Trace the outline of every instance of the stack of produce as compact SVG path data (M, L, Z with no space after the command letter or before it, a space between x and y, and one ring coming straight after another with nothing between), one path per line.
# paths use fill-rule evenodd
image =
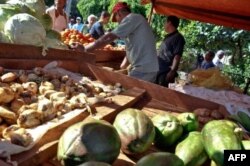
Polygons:
M111 44L107 44L103 49L102 47L102 50L106 50L117 51L125 51L125 45L112 46Z
M64 44L69 45L70 45L75 42L80 43L84 46L95 41L96 40L89 35L91 34L83 34L80 32L74 29L67 29L61 32L61 39ZM112 46L111 44L107 44L107 45L100 49L101 50L106 50L104 51L111 50L115 50L124 51L125 49L125 47L123 46Z
M86 45L94 41L94 37L93 39L90 35L91 34L87 34L85 35L81 33L77 30L73 29L67 29L61 32L61 40L65 43L63 44L70 45L73 43L77 42L78 43L82 43L80 44Z
M9 0L4 4L0 4L0 42L9 43L31 45L47 48L67 49L68 47L60 41L60 35L58 32L51 30L52 26L52 21L51 17L47 14L45 14L45 5L44 1L40 0Z
M234 150L249 149L250 141L242 140L242 129L235 123L229 120L225 120L223 116L208 120L202 129L198 122L198 118L194 113L188 112L175 115L168 113L157 115L150 119L143 111L130 108L119 113L114 120L113 127L106 122L96 121L92 122L86 121L82 122L67 129L61 138L58 148L58 159L66 166L73 163L77 164L88 165L94 161L103 166L107 163L112 164L117 157L119 144L123 153L130 155L145 153L153 144L163 151L161 152L151 153L141 158L136 164L136 166L151 166L155 165L160 166L189 166L200 166L210 162L218 166L222 166L224 161L224 150ZM98 126L104 129L101 130L93 129ZM111 130L104 130L105 125ZM76 137L71 135L75 132ZM101 138L97 140L96 135ZM108 151L111 153L106 153Z
M14 72L10 72L4 73L3 69L0 73L0 137L13 143L22 146L27 146L32 142L32 138L26 129L36 127L54 118L59 117L63 114L76 109L86 109L91 113L91 106L99 102L110 102L109 97L114 95L122 91L120 84L113 86L110 85L106 86L100 83L98 84L90 80L81 83L77 82L65 75L59 75L56 73L51 73L41 68L36 68L31 72L29 72L22 70Z

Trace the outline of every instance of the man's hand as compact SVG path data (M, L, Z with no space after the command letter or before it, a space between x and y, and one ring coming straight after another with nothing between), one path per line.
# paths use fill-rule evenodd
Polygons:
M89 43L89 44L85 46L85 52L90 52L94 50L94 48L95 42L91 42L93 43Z
M171 83L174 82L175 78L176 72L172 70L171 70L167 73L166 78L167 82Z
M85 48L81 43L75 42L76 43L72 43L70 46L71 49L79 52L85 52Z

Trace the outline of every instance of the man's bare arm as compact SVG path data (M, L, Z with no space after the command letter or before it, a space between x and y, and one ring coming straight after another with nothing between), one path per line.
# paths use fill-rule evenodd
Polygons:
M94 42L89 44L86 46L85 47L85 51L92 51L98 48L104 47L105 45L109 44L113 41L119 37L114 34L110 32L108 33L104 35Z
M129 65L128 59L125 57L127 56L125 56L120 66L121 69L126 69Z
M174 58L172 66L171 67L172 72L173 71L177 71L178 69L179 63L180 65L181 56L180 55L176 55Z

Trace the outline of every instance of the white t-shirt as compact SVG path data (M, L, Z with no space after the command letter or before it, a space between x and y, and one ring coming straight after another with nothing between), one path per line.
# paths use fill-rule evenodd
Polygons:
M223 68L223 64L218 57L216 57L213 59L213 63L216 64L214 65L221 69Z
M68 22L66 13L63 14L65 15L60 15L56 17L55 10L55 6L52 6L46 10L46 14L47 13L51 16L53 24L52 27L53 30L60 32L66 29L68 25L67 22Z
M155 38L151 28L148 23L147 21L142 15L131 13L124 18L116 29L115 29L111 32L114 34L125 41L126 47L126 55L130 64L131 64L132 70L145 73L153 72L157 72L159 69L158 61L157 57L156 46Z

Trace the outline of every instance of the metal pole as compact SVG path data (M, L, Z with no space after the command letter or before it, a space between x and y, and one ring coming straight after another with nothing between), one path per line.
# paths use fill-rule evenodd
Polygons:
M69 16L70 16L71 8L72 0L67 0L66 5L66 12L68 15Z
M153 4L151 2L151 8L148 19L148 23L151 24L152 17L153 11Z

